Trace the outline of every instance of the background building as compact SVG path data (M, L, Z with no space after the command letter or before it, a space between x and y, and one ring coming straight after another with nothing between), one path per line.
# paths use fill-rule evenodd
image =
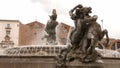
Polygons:
M40 45L44 42L41 42L44 40L41 40L41 39L44 33L43 32L45 25L37 21L32 22L27 24L21 24L23 23L20 24L19 37L19 45Z
M6 48L4 47L17 46L32 45L45 45L47 41L46 42L46 38L44 38L45 34L46 36L47 34L44 29L45 27L45 25L37 21L34 21L27 24L23 24L18 20L0 20L0 46ZM66 24L62 23L58 23L60 24L56 27L57 36L56 34L57 38L57 41L59 45L65 45L67 40L67 36L69 31L70 26Z
M47 34L44 29L45 27L45 25L37 21L33 21L33 22L27 24L23 24L18 20L0 20L0 47L3 48L15 46L34 45L45 45L47 41L45 41L47 40L43 37ZM68 34L71 26L68 25L64 23L59 23L57 27L56 28L56 37L58 45L66 45ZM112 39L110 39L110 41L108 45L103 44L105 43L105 39L101 40L103 41L99 41L98 46L99 48L104 49L109 49L116 50L120 51L120 40Z
M20 24L19 20L0 20L0 45L4 47L4 46L7 47L11 45L17 46L19 43L18 44L19 34L19 24Z

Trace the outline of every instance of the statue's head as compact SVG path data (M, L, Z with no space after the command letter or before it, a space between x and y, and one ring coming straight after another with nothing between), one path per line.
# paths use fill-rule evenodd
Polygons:
M53 15L56 14L56 9L53 9L52 12Z
M83 6L82 5L78 5L75 11L76 16L77 15L80 15L82 11Z
M57 18L56 9L53 9L52 11L52 15L49 15L50 19L52 20L56 20Z
M75 11L76 16L77 15L80 15L82 11L82 8L77 8Z
M83 13L86 14L92 13L92 10L91 12L92 8L90 7L84 7Z

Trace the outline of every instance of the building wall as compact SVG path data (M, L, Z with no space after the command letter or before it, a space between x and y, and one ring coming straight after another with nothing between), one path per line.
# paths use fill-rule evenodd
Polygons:
M42 32L44 28L44 24L43 24L39 22L35 21L27 24L21 24L23 23L20 24L19 37L19 44L20 46L27 45L41 45L42 39L41 41L42 36L40 36L44 33Z
M22 45L30 45L31 39L31 33L29 27L24 24L20 23L19 36L19 43L20 47Z
M21 23L17 20L0 20L0 43L2 40L6 40L4 38L6 34L5 26L6 28L7 24L10 24L11 30L10 35L11 39L9 40L13 41L15 46L19 45L18 44L19 34L19 23Z

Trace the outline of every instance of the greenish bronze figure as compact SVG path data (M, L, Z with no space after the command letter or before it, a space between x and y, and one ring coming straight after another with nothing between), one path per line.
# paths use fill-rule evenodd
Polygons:
M105 28L105 30L102 30L100 24L96 22L96 21L98 17L99 16L95 15L91 16L90 13L92 13L92 8L90 7L84 7L80 4L76 6L71 10L70 9L69 14L72 20L74 21L75 27L73 28L72 29L69 36L69 43L70 43L67 48L63 49L60 54L61 55L57 56L58 65L65 66L66 64L66 63L74 61L75 59L79 59L79 62L84 63L96 62L96 61L100 56L100 55L95 49L96 45L97 47L98 40L99 42L102 38L103 40L104 35L106 35L106 42L107 40L106 45L107 45L109 41L108 32Z

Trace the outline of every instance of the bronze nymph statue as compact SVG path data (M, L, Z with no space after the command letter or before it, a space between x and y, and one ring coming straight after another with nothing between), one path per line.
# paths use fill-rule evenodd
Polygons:
M71 18L74 22L75 26L70 33L69 37L70 43L70 45L68 45L68 48L62 50L59 56L61 56L63 60L60 61L64 61L63 62L65 66L65 63L72 61L77 58L78 59L79 57L79 61L83 63L86 63L95 62L100 55L95 49L95 48L97 45L98 41L100 41L104 36L105 34L106 36L107 43L106 43L107 45L109 41L108 32L109 31L105 30L102 31L100 24L96 22L96 21L98 17L97 15L92 16L88 14L92 13L91 9L92 11L92 8L90 7L84 7L80 4L76 6L71 10L70 9L69 14ZM57 58L59 62L59 57L57 57Z

